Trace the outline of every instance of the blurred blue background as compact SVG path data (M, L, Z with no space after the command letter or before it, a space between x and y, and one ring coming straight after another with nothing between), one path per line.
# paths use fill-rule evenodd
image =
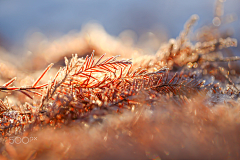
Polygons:
M173 38L177 37L187 19L194 14L198 14L200 18L197 25L194 27L195 29L212 22L215 4L215 0L67 0L43 0L39 1L25 0L0 0L0 45L9 50L13 48L24 48L24 43L29 32L33 31L37 31L41 32L48 37L59 37L67 33L72 30L80 31L83 24L93 21L100 23L110 35L117 36L124 30L129 29L135 31L138 36L145 32L157 27L164 29L167 33L169 38ZM239 17L240 13L240 0L226 0L224 7L225 14L229 14L233 13ZM233 36L239 40L240 34L240 23L238 19L237 21L227 25L235 31Z

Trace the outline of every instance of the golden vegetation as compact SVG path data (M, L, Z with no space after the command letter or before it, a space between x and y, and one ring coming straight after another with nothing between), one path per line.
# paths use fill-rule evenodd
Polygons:
M137 159L239 159L240 140L239 136L240 132L239 124L240 120L239 91L239 73L227 64L238 61L239 57L223 57L229 47L237 46L236 39L222 36L218 29L223 22L222 11L222 2L218 1L216 12L212 25L203 27L196 35L197 43L191 43L189 36L192 27L199 17L194 14L185 25L184 29L176 39L170 39L168 43L161 46L155 55L146 56L138 49L124 44L100 30L94 30L72 36L66 36L55 42L39 45L26 64L19 68L7 62L1 62L1 82L6 81L0 87L1 96L0 105L0 131L2 135L1 140L1 158L24 159L113 159L124 159L128 158ZM37 141L32 141L26 144L11 144L13 137L37 137ZM45 70L27 76L26 70L41 70L43 66L47 66ZM79 58L74 52L81 53L86 58ZM105 52L109 53L110 58L105 58ZM22 79L18 80L14 77L19 75ZM104 37L99 41L98 36ZM134 59L120 59L121 57ZM41 76L36 78L36 74Z

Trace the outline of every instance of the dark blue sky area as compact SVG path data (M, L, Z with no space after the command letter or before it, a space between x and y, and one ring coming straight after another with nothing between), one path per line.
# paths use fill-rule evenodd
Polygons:
M135 31L138 35L150 29L154 26L160 26L164 28L168 31L169 37L175 38L183 28L184 24L189 17L194 14L198 14L200 18L198 25L194 28L198 28L203 25L212 21L215 0L67 0L43 0L39 1L25 0L14 0L10 1L6 0L0 0L0 39L2 39L2 45L7 48L10 46L13 47L23 47L26 35L30 30L38 30L49 37L57 35L60 36L65 34L72 30L80 31L82 26L82 25L94 20L101 24L109 34L116 36L125 29L130 29ZM225 3L225 13L227 14L234 13L239 16L240 14L240 0L227 0ZM229 25L235 30L235 37L239 40L240 34L240 23L239 20Z

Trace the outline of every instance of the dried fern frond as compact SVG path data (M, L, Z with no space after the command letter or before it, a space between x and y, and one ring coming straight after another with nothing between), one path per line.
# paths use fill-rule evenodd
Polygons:
M41 157L42 153L53 151L52 155L67 159L76 157L88 150L87 154L81 158L94 157L96 153L88 154L95 147L104 148L101 153L106 153L120 150L113 143L121 144L120 148L130 147L130 151L133 156L132 146L138 149L139 153L153 159L152 148L164 159L172 158L176 159L174 146L178 145L177 150L185 151L192 159L197 159L188 150L195 151L203 146L210 147L210 153L204 149L198 152L199 156L204 154L207 159L219 157L218 151L225 159L230 154L239 157L236 152L238 136L239 110L239 88L240 84L239 73L218 62L239 61L240 57L224 57L224 48L235 47L237 43L236 39L221 35L218 28L224 21L222 15L222 2L218 1L212 25L205 29L201 36L196 38L196 44L190 41L191 30L198 18L195 14L185 24L184 29L176 39L171 39L167 44L160 47L156 55L141 57L135 57L133 62L129 59L118 60L118 53L125 58L130 58L130 53L135 53L134 48L126 48L120 44L110 48L110 57L105 59L105 54L100 55L109 49L105 46L118 43L108 35L109 44L96 43L100 40L94 36L103 34L100 32L87 36L80 35L81 39L74 39L74 44L81 42L79 53L87 56L83 58L77 58L81 55L74 54L71 58L67 58L70 52L75 50L70 41L63 39L46 47L42 54L33 55L31 62L39 56L42 60L40 65L36 64L33 68L43 67L49 61L58 62L53 69L53 62L45 68L38 78L27 86L17 84L16 75L10 77L6 76L2 78L5 82L0 88L2 95L6 96L2 101L0 98L0 116L1 150L9 158L18 158L18 153L25 159L33 155ZM9 145L10 138L17 136L21 137L28 135L37 135L42 139L25 146L35 147L32 153L16 150L22 147ZM43 138L43 134L55 140L55 144ZM56 46L66 43L67 47L56 50ZM51 78L45 78L47 72L51 70ZM94 42L90 42L86 37L95 37ZM96 49L96 53L88 54L92 49ZM122 139L118 140L119 137L126 140L121 145ZM86 141L82 136L87 136ZM181 157L186 160L186 155ZM123 51L117 51L122 47ZM59 69L57 65L63 65ZM79 144L83 146L79 150ZM64 134L59 137L59 133ZM170 136L170 141L166 141ZM87 142L82 145L82 141ZM44 147L48 143L48 148ZM92 145L88 143L92 141Z

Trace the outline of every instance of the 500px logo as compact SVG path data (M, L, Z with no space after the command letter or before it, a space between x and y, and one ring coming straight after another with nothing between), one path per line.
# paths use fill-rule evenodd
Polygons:
M9 137L9 144L19 144L23 143L24 144L28 144L30 142L38 140L37 139L37 137Z

